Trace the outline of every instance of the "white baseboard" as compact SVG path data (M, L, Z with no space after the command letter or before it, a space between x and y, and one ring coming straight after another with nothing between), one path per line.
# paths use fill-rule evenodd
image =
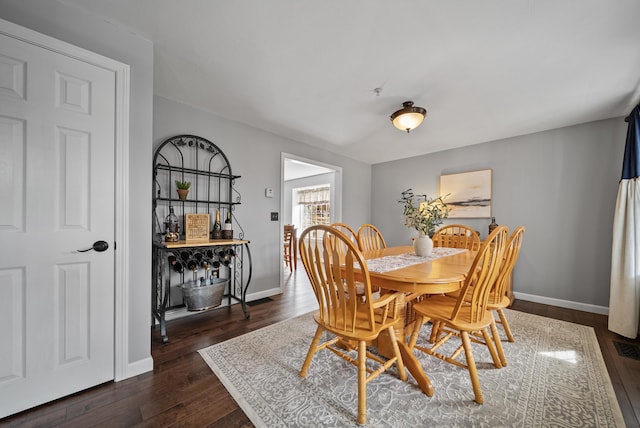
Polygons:
M274 295L281 294L282 292L281 288L272 288L272 289L260 291L260 292L248 294L246 297L246 301L249 302L255 300L260 300L258 299L269 297Z
M609 315L609 308L607 307L582 303L559 299L540 296L517 292L513 292L516 299L517 299L550 305L593 313L605 315Z
M137 361L133 363L127 364L125 371L124 377L115 379L116 382L124 380L128 378L136 376L153 370L153 361L152 356L144 359Z

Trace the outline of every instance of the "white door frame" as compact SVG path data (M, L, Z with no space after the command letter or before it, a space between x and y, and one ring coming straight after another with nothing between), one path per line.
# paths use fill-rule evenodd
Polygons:
M114 380L121 380L139 373L130 373L128 361L129 267L128 259L129 239L129 135L130 85L130 69L128 65L119 62L4 20L0 19L0 33L5 35L113 72L116 80L115 129L115 226L114 248L118 244L114 254L115 261L114 294L115 323L114 328Z
M332 213L332 222L341 221L342 217L342 167L325 163L319 161L288 153L281 152L280 207L279 231L283 230L284 196L284 185L285 159L291 159L327 168L335 171L334 193L336 201L332 201L331 207ZM283 234L280 232L279 256L280 275L279 287L282 292L283 286L283 271L282 267L283 253Z

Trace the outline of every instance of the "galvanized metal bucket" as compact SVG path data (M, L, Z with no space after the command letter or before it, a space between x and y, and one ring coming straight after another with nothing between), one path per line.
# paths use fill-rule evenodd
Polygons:
M216 307L221 304L225 288L228 282L228 279L222 278L211 278L211 285L198 286L193 282L185 283L181 285L185 304L188 311L199 311Z

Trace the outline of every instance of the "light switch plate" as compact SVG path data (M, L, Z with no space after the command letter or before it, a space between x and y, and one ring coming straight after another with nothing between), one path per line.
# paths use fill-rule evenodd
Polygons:
M270 198L274 197L273 196L273 189L271 188L265 188L265 197Z
M278 212L272 212L270 213L271 217L270 216L271 220L272 221L278 221Z

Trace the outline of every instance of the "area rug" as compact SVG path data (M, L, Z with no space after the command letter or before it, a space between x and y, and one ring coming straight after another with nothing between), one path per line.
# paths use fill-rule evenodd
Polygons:
M419 352L415 352L435 388L434 397L424 395L410 375L408 383L398 380L394 367L367 385L367 427L374 427L604 427L623 427L624 423L593 328L515 311L506 310L506 314L516 339L515 343L503 342L508 365L500 370L493 367L489 353L481 346L473 346L484 397L484 405L475 404L468 374L465 370ZM298 376L316 327L311 314L306 314L200 350L201 355L256 427L335 427L356 426L357 402L356 368L328 351L320 351L314 358L306 378ZM425 342L431 329L425 325L419 342Z

